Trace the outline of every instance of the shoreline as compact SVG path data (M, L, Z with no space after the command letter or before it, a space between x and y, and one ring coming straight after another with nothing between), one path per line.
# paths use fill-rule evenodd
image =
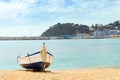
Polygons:
M90 68L88 69L77 69L61 70L54 70L43 72L37 72L22 70L0 70L0 80L120 80L120 68Z
M46 37L32 36L27 37L29 36L24 36L22 37L0 37L0 41L6 41L17 40L15 41L20 40L74 40L79 39L77 40L82 39L120 39L120 36L116 36L108 37L110 36L104 37L95 37L81 38L73 38L69 39L59 38L53 38L53 39L50 37Z

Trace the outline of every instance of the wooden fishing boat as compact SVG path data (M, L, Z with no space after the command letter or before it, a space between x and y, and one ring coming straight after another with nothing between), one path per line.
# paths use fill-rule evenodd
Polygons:
M53 59L53 55L48 52L47 51L46 46L45 48L45 43L43 43L43 45L42 50L32 54L27 54L27 56L23 57L18 57L18 62L23 68L35 70L40 71L45 71L45 68L49 67L51 64Z

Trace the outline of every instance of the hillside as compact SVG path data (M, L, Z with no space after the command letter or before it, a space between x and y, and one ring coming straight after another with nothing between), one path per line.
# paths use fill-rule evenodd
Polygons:
M108 29L113 30L120 30L120 21L119 20L112 23L109 23L105 25L99 24L97 24L90 26L92 29L93 30L89 30L89 27L86 25L82 25L71 23L62 23L64 24L58 23L50 27L49 29L42 33L41 37L48 37L55 36L70 35L75 35L77 33L84 33L91 34L91 36L94 31L99 29L100 30Z
M116 21L112 23L106 24L108 25L97 24L90 26L94 29L93 30L99 29L100 30L108 29L113 30L120 30L120 21L118 21L120 20Z
M62 23L58 23L52 26L41 35L41 37L47 37L56 36L69 35L75 35L76 32L83 33L89 33L89 27L86 25L82 25L71 23L66 23L60 24Z

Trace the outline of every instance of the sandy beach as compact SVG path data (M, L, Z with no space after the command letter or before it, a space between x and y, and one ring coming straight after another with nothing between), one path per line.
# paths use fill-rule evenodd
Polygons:
M53 70L45 72L36 72L21 70L1 70L0 73L0 80L120 80L120 68L97 68L93 69L84 69L68 70Z

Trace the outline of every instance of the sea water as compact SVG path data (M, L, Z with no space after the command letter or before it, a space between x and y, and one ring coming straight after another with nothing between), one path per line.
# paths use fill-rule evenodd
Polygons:
M84 68L88 68L105 67L119 67L120 65L120 39L82 39L78 40L32 40L14 41L0 41L0 70L15 70L22 69L17 62L17 56L24 56L28 53L33 53L41 50L42 45L45 41L48 52L49 52L54 55L53 63L51 65L48 69L52 70L64 69L69 69Z

